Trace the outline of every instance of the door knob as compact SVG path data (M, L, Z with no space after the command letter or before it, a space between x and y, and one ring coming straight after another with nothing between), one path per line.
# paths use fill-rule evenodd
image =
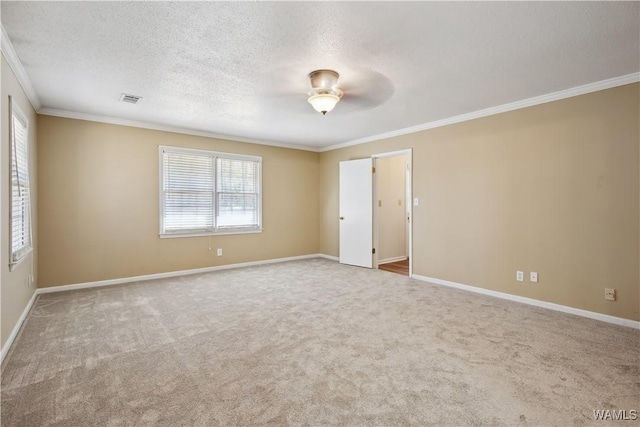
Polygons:
M340 220L344 220L344 217L340 216L339 218Z

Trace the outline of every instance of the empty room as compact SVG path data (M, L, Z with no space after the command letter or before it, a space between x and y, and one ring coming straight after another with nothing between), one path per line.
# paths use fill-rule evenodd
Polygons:
M0 297L1 385L1 427L78 426L529 426L638 425L640 406L640 2L70 2L1 1Z

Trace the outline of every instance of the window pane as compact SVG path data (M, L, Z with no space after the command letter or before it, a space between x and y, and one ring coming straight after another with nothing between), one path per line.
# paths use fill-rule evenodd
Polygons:
M17 262L31 248L30 199L30 188L28 166L28 154L27 150L28 138L26 121L18 116L15 111L12 111L11 123L11 237L11 262ZM12 110L15 108L12 104Z
M213 225L213 192L166 191L165 194L165 230L168 231L186 229L201 230L212 229Z
M165 190L184 190L213 191L213 174L214 160L212 157L208 157L197 155L189 155L173 153L165 153L165 163L164 186Z
M257 161L222 158L218 158L217 165L218 216L217 220L219 228L230 227L244 227L257 228L259 224L259 197L258 193L259 185L259 165Z
M218 191L228 193L257 193L257 162L253 161L219 158L218 161Z
M258 223L258 206L256 194L240 194L218 193L218 227L239 227L256 226Z
M23 187L21 188L15 185L13 186L12 209L12 253L16 253L26 246L29 246L30 231L28 227L29 219L27 215L29 200L29 193L27 188Z
M165 152L163 156L164 179L163 186L164 210L164 232L188 231L193 232L212 231L214 227L214 158L205 155Z

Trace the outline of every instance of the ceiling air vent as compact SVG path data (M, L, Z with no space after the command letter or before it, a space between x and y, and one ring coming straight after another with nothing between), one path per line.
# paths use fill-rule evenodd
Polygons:
M122 93L120 99L120 101L133 104L136 104L143 98L139 96Z

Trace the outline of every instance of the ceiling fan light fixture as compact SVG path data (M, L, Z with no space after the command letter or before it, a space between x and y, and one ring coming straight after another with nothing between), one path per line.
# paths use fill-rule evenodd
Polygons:
M313 107L317 111L325 115L333 109L342 96L342 91L336 87L339 75L336 71L325 69L320 70L316 70L309 73L309 77L312 88L308 101Z
M326 93L328 94L321 94L313 95L308 98L308 101L312 106L315 110L325 115L333 109L340 99L340 97L336 95Z

